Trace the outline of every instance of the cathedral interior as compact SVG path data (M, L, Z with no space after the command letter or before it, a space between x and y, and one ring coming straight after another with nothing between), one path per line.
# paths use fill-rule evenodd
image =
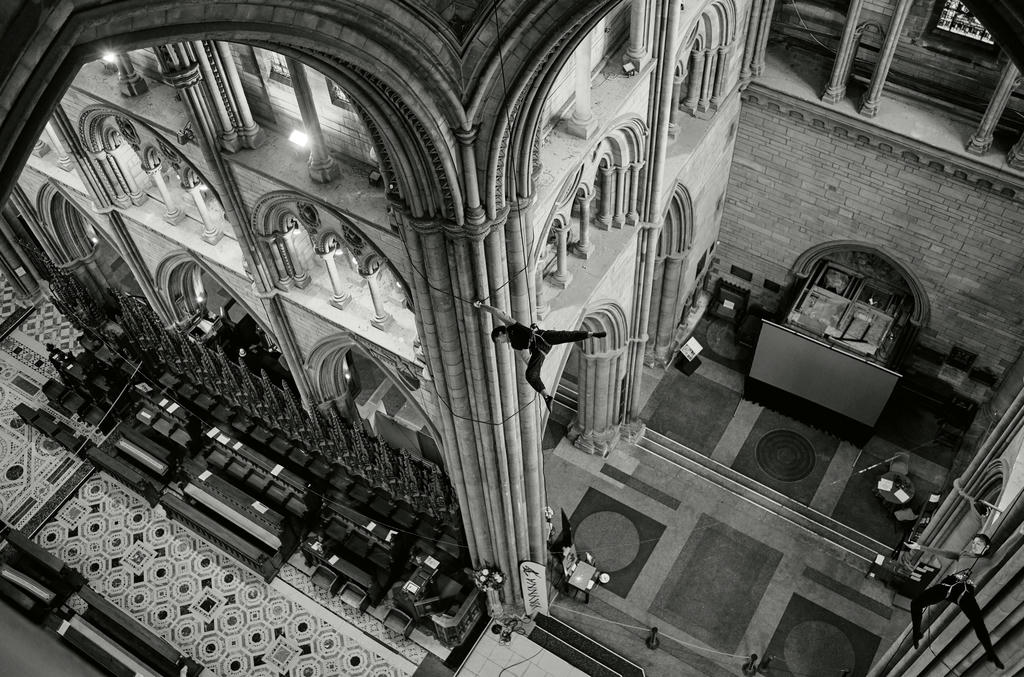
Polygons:
M1009 0L245 0L5 0L0 8L0 620L3 675L556 677L590 675L865 677L1024 674L1024 6ZM491 338L506 324L530 336L527 349ZM919 610L938 584L942 603Z

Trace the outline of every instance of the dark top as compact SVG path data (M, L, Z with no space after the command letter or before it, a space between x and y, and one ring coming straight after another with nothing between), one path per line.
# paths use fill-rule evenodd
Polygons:
M518 350L524 350L530 348L533 336L533 332L531 328L517 322L505 326L511 347Z

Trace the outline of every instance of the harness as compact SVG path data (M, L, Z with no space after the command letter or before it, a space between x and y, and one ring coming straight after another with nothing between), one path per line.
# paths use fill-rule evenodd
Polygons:
M973 595L975 591L975 585L971 577L973 569L977 562L977 557L971 567L957 571L946 576L939 584L942 587L946 588L945 599L959 605L962 598L968 594Z

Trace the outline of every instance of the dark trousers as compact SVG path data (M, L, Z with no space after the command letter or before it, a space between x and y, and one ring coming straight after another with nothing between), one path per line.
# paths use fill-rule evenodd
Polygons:
M914 637L918 639L921 635L920 627L923 608L948 600L957 604L969 621L988 656L993 658L996 656L986 627L981 612L974 595L972 585L965 592L963 582L951 587L947 585L938 585L930 587L912 600L911 611Z
M540 372L548 351L553 345L582 341L589 338L589 332L585 331L539 330L534 333L534 341L530 348L530 357L526 371L526 381L539 393L543 393L546 388L540 377Z

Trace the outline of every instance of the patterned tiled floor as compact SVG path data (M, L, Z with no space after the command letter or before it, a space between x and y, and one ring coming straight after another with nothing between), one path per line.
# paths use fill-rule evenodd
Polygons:
M311 604L276 590L239 565L121 488L117 482L99 473L90 478L78 492L36 536L38 543L83 573L93 588L182 651L223 677L239 676L254 677L326 677L334 675L401 676L412 674L414 662L389 650L331 613L313 613Z

